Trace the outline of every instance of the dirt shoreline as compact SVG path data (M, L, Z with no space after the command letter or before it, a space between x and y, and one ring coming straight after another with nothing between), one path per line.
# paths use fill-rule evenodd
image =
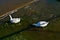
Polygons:
M8 15L13 13L22 8L36 1L32 0L32 1L23 3L24 4L18 5L16 6L11 9L8 10L4 12L0 15L0 19L2 19ZM11 12L11 10L12 10L12 11Z

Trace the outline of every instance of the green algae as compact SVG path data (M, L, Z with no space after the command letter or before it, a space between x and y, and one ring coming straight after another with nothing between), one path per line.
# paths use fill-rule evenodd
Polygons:
M60 28L59 25L60 25L60 17L54 18L53 20L50 20L50 23L48 24L48 26L46 26L46 28L43 28L42 30L40 30L41 28L31 28L27 30L24 30L16 34L13 34L14 35L8 36L8 37L3 37L4 36L11 34L10 34L26 28L29 27L29 25L38 21L40 21L40 20L48 20L49 19L52 18L50 17L52 13L52 17L60 15L60 12L59 9L57 8L56 9L50 5L49 5L49 7L46 8L45 5L42 5L42 3L41 3L41 6L40 3L36 6L35 4L33 4L31 5L33 9L30 9L35 11L30 11L29 7L28 9L23 9L18 11L18 12L15 13L15 14L13 14L13 17L20 17L22 19L20 23L17 24L10 24L10 23L6 23L0 26L2 28L0 30L2 31L0 32L0 37L3 37L4 39L3 40L60 40ZM36 7L34 8L34 7ZM35 9L35 8L37 8ZM42 8L40 9L40 8ZM19 15L17 16L17 15ZM39 5L39 6L38 5ZM43 7L42 6L43 6ZM39 9L38 9L39 8ZM7 18L6 19L7 19ZM3 29L3 30L2 30Z

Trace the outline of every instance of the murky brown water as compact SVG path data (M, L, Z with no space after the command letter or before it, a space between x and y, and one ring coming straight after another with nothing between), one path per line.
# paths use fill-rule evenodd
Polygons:
M1 14L5 14L5 13L14 9L18 7L19 7L25 3L32 1L30 0L0 0L0 16Z
M32 15L32 16L30 15L30 16L28 16L29 15L29 12L28 9L26 10L25 9L20 10L16 14L13 14L14 15L14 18L16 16L17 17L18 14L18 17L25 17L25 20L27 18L27 20L26 21L30 21L31 19L34 18L34 16L35 16L36 19L33 20L38 20L38 18L37 17L40 17L39 19L42 19L40 16L42 16L42 17L47 19L47 16L49 18L49 15L48 14L54 14L54 15L59 15L60 14L60 2L58 2L54 0L48 0L47 2L46 0L40 0L39 2L34 3L33 5L31 5L31 8L33 8L33 10L34 10L38 12L38 15L34 14ZM6 20L5 19L3 19L5 21L9 19L7 17ZM19 26L19 27L22 27L22 26ZM31 21L32 23L33 21ZM25 21L24 23L26 23ZM33 16L33 15L35 15ZM32 17L30 18L30 17ZM24 25L23 25L25 27ZM11 30L11 29L9 28ZM6 31L4 30L4 31ZM44 16L44 17L43 16ZM26 24L27 25L27 24ZM18 25L17 25L18 26ZM18 31L18 30L17 30ZM10 33L10 32L9 33ZM4 34L5 34L5 33Z

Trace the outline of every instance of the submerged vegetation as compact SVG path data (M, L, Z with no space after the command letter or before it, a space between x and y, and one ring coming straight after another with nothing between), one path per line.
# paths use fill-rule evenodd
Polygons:
M22 23L21 24L19 23L18 24L12 24L11 26L10 24L6 24L5 27L8 28L6 29L4 28L4 30L2 30L4 32L4 34L8 35L7 34L13 33L15 31L16 32L16 31L19 31L17 34L16 33L7 37L2 37L5 38L3 40L9 40L10 39L10 40L17 40L18 39L18 40L33 40L34 39L34 40L40 40L41 39L41 40L55 40L56 39L57 40L57 39L60 40L60 27L59 26L60 24L59 23L60 23L60 18L57 18L56 20L52 20L50 23L47 27L41 30L41 28L29 28L29 29L26 29L27 27L29 27L30 22L26 23L26 20L25 23L21 21ZM10 25L9 27L8 25ZM9 33L9 32L11 32ZM19 31L20 30L20 31ZM5 31L5 32L4 32ZM7 33L7 34L6 33ZM2 35L1 35L2 36ZM36 38L36 39L35 38ZM44 38L44 39L43 39Z
M54 7L52 7L51 5L47 6L47 8L46 8L45 3L42 2L39 2L38 3L37 2L31 5L30 5L30 7L27 8L23 8L17 11L19 11L13 14L12 14L13 17L20 17L21 18L21 22L16 24L12 24L9 22L9 17L4 18L3 20L0 21L3 21L3 24L0 25L0 40L2 38L3 40L60 40L60 27L59 26L60 25L60 17L58 15L60 15L60 11L59 11L60 9L59 8L54 8ZM30 26L33 23L37 22L37 21L40 21L40 20L50 20L50 21L49 21L50 23L48 24L48 26L46 26L46 28L30 28L31 26ZM56 17L57 15L58 17ZM50 20L52 18L52 20ZM53 18L55 18L53 19ZM19 31L17 32L17 31ZM17 16L18 15L18 16Z

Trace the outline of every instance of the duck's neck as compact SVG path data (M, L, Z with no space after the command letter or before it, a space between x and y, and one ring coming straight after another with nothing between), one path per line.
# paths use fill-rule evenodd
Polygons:
M12 16L10 14L9 16L12 21Z

